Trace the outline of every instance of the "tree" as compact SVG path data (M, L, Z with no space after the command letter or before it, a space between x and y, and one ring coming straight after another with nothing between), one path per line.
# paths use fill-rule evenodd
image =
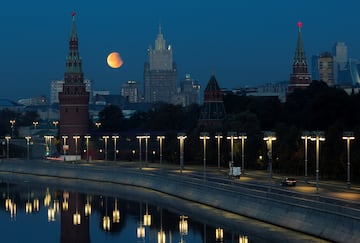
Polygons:
M101 111L99 113L99 120L101 123L100 129L103 131L108 132L115 132L122 131L126 129L125 124L125 119L122 111L118 106L114 105L109 105Z

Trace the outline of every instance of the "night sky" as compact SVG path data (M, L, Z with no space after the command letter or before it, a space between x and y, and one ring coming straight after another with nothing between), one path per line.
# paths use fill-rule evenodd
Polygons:
M121 84L128 80L133 80L143 83L143 71L144 63L147 59L147 48L154 45L158 30L161 23L165 41L173 47L174 59L178 67L178 81L188 73L199 81L203 89L214 72L220 86L229 89L241 86L288 80L294 55L297 37L297 22L302 20L304 45L309 66L311 55L331 50L336 41L346 42L349 58L360 58L360 0L339 1L335 0L320 0L286 1L282 0L206 1L183 0L179 1L146 0L130 1L107 0L103 1L77 1L19 0L2 2L0 13L1 44L0 49L0 77L1 83L0 98L9 98L14 100L42 95L50 96L50 80L62 80L64 76L66 57L68 53L68 43L71 31L72 11L76 11L76 24L79 40L79 49L83 62L85 78L93 80L93 90L110 90L111 94L119 94ZM112 51L119 52L125 64L119 69L110 69L106 63L106 57Z

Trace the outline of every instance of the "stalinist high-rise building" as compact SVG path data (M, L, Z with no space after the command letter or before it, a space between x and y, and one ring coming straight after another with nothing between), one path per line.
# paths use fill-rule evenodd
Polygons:
M72 15L72 29L69 44L69 52L66 61L66 68L64 78L63 90L59 94L60 121L59 126L60 138L62 142L62 149L66 155L74 155L79 156L81 153L82 144L81 142L85 134L87 134L89 125L89 113L88 109L89 97L89 92L86 91L86 85L84 82L84 75L82 69L82 63L78 49L78 38L75 23L75 12Z
M307 88L310 84L311 83L311 79L310 75L308 71L308 67L304 48L301 29L302 29L302 23L298 21L298 35L296 48L292 68L293 66L293 70L290 76L290 82L288 86L288 92L291 92L296 89L303 89Z
M145 63L144 70L144 88L145 102L152 103L158 102L162 102L173 103L172 98L176 93L177 89L177 70L176 65L173 61L173 56L172 49L171 45L166 47L166 42L163 36L161 26L159 26L159 31L157 37L155 41L155 48L153 49L150 47L148 50L148 62Z

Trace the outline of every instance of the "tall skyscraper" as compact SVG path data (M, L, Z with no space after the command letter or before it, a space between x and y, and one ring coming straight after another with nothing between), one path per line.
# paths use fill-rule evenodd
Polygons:
M335 58L335 60L338 70L343 70L346 68L348 61L347 47L345 43L343 42L336 42L333 47L333 52L332 54Z
M181 95L184 97L183 101L184 101L182 105L184 106L188 106L192 104L200 104L200 86L198 82L192 78L191 78L190 74L186 74L186 75L185 79L180 82L181 91Z
M177 76L177 72L176 65L173 61L173 57L172 48L170 45L166 48L166 42L163 36L161 26L159 26L159 31L157 37L155 41L155 49L149 48L148 51L148 62L145 63L144 68L144 88L145 102L151 103L158 102L163 102L172 103L172 97L176 92L177 84L176 86Z
M320 55L318 62L319 69L320 81L322 81L326 83L330 86L332 86L335 84L334 77L334 57L329 52L325 52Z
M225 117L225 108L223 100L223 94L220 88L214 75L212 75L208 83L204 92L204 99L202 108L200 113L200 117L198 123L199 126L207 127L213 129L217 129L221 128L223 120Z
M81 139L76 139L73 137L79 135L82 137L88 132L89 122L89 112L88 108L89 98L89 92L86 91L86 85L84 82L84 77L82 69L82 63L78 49L78 38L75 25L75 13L72 13L72 29L69 44L69 53L66 59L66 68L64 78L63 91L59 92L60 114L60 122L59 126L60 132L60 139L62 139L63 150L69 155L80 155L82 146Z
M311 81L311 79L310 75L308 71L308 67L304 48L301 29L302 29L302 23L298 21L298 35L296 48L292 68L293 66L293 70L290 76L290 82L288 88L288 92L292 92L295 89L304 89L310 85Z

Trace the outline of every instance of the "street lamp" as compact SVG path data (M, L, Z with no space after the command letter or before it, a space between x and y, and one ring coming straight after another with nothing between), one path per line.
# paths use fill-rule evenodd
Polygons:
M36 129L39 123L38 121L33 121L34 129Z
M232 170L234 163L234 140L237 139L237 133L235 132L228 132L227 135L227 139L230 140L231 143L230 147L231 145L231 160L229 164L230 170L231 170L231 174L232 174Z
M311 138L311 141L315 141L316 143L316 190L317 194L319 191L319 187L318 183L319 179L319 157L320 141L325 141L324 132L320 131L316 131Z
M105 160L107 160L107 144L109 137L110 136L102 136L103 140L104 138L105 152Z
M239 134L238 138L241 139L241 149L242 147L241 153L242 163L242 167L241 169L243 174L245 172L244 165L244 149L245 141L247 138L247 137L246 133L239 133Z
M220 157L221 159L220 154L220 142L222 138L223 138L222 133L216 133L215 137L217 140L217 145L218 159L217 157L218 165L218 169L220 169Z
M96 122L95 124L97 128L98 130L101 125L101 122Z
M5 136L6 141L7 145L7 159L9 159L9 142L11 138L10 136Z
M137 140L138 138L139 144L139 157L140 171L142 168L142 152L141 147L142 143L141 141L143 137L144 136L136 136ZM133 154L135 154L135 152L133 149Z
M277 139L274 132L271 132L269 131L264 133L264 137L263 139L266 143L268 151L267 156L268 154L269 166L269 178L271 181L272 177L272 141L275 141Z
M145 165L147 165L148 161L148 139L151 137L147 134L146 134L142 137L145 138Z
M163 148L162 149L163 145L163 139L165 139L165 136L157 136L157 140L159 140L159 146L160 162L160 167L162 166L162 162L163 156L162 152Z
M63 154L66 155L66 151L68 148L67 143L66 145L66 141L68 137L69 136L64 135L62 136L63 140Z
M182 173L183 165L184 167L184 141L187 137L185 133L178 133L177 135L177 139L179 139L180 153L180 173Z
M208 132L201 132L199 137L202 141L203 139L203 168L204 178L206 174L206 140L210 139L209 134Z
M342 139L346 140L347 148L347 187L349 190L351 186L350 179L350 141L355 139L353 132L352 132L346 131L348 132L344 132L343 135Z
M26 136L25 138L27 142L27 160L29 160L29 148L31 136Z
M85 135L84 137L86 140L86 153L87 161L89 161L89 139L92 137L89 135Z
M116 142L119 137L118 135L113 135L112 137L114 141L114 161L116 161L117 147L117 143Z
M45 141L45 148L46 152L45 153L47 156L51 154L51 139L55 137L54 136L48 135L44 135Z
M307 174L308 168L307 169L308 165L308 140L312 139L311 138L310 134L308 134L310 133L306 131L302 133L301 139L305 140L304 141L305 151L305 156L304 154L305 158L305 183L308 183L308 172Z
M78 151L78 139L81 137L77 135L75 135L76 136L73 136L74 141L75 139L75 151L76 159L77 161Z
M11 137L15 136L14 135L13 133L14 129L14 125L16 122L17 121L13 119L9 121L11 125Z

